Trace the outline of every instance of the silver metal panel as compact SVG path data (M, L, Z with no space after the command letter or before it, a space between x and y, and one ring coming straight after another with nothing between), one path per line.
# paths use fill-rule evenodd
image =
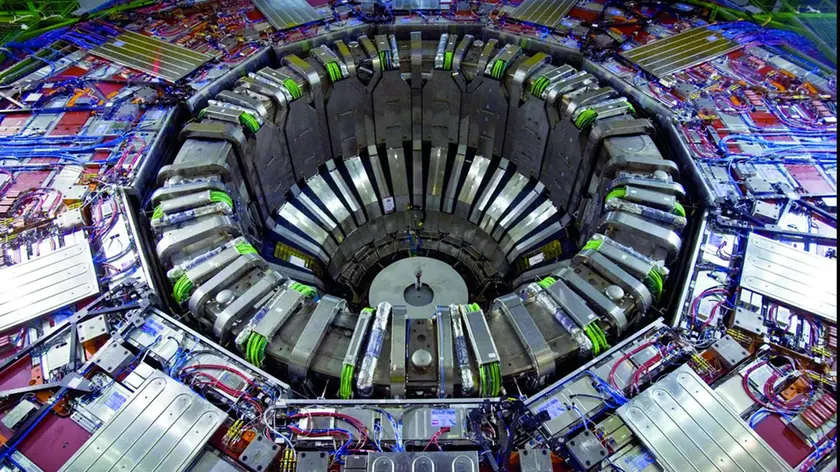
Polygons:
M261 11L272 26L279 30L289 29L301 25L322 19L318 12L304 0L252 0L256 7Z
M306 234L316 242L323 246L325 251L331 256L335 251L335 246L329 238L329 234L325 230L310 219L291 204L285 204L280 211L278 215Z
M430 163L426 193L426 206L428 210L439 211L441 207L441 198L444 186L444 178L447 159L446 149L438 147L432 147L430 157Z
M202 449L226 418L224 413L184 385L158 371L146 379L140 388L117 413L115 417L98 430L85 444L60 470L69 472L118 470L143 472L152 471L168 472L185 470Z
M473 209L470 219L471 223L478 225L482 217L482 213L484 213L488 206L489 200L499 185L507 167L507 160L503 160L499 167L495 171L493 176L484 190L478 203ZM489 234L489 232L485 227L485 231Z
M545 187L540 181L514 208L505 215L499 223L497 230L493 232L493 237L496 241L500 241L506 231L513 221L515 221L535 199L541 195L545 188Z
M314 358L319 346L325 337L333 320L339 311L343 310L346 304L344 300L328 295L320 299L317 307L313 312L301 336L298 340L290 356L289 369L290 374L301 378L306 376L311 362Z
M481 227L489 234L503 214L509 209L512 202L520 193L528 182L528 178L517 172L511 178L490 206L487 211L481 223Z
M115 63L141 71L152 76L161 78L170 82L176 82L188 75L214 57L202 54L180 46L132 32L127 32L90 51L94 55L102 57Z
M552 28L556 26L561 20L577 2L577 0L526 0L518 6L511 15L511 18L524 22L536 24Z
M364 167L360 157L356 156L346 160L344 162L349 172L352 181L358 192L361 199L361 204L365 206L369 218L373 219L381 215L381 211L371 182Z
M338 224L333 218L326 213L306 194L302 192L295 196L295 197L305 208L312 212L323 227L327 229L336 239L340 243L343 237Z
M556 222L522 241L513 245L513 250L509 253L507 253L506 257L509 262L512 262L524 252L528 250L541 241L560 231L566 225ZM506 237L503 241L502 247L503 251L507 251L506 247L509 247L511 239Z
M396 206L398 211L402 211L409 203L409 192L406 161L403 148L391 148L387 150L387 158Z
M507 233L513 245L517 243L535 228L557 213L557 210L550 201L546 200L531 213L522 220ZM506 253L510 248L503 248Z
M721 471L739 470L744 471L787 471L791 469L743 420L732 411L730 406L686 365L683 365L619 409L618 414L633 432L654 455L659 463L669 470L678 471L686 470Z
M456 207L456 214L467 220L469 210L472 205L490 162L490 160L482 156L476 155L473 160L458 198L458 203Z
M439 379L440 384L438 395L442 398L452 396L454 389L455 372L454 368L455 362L455 354L453 348L454 341L450 308L440 307L436 316L437 324L436 328L437 332Z
M443 211L447 213L453 213L453 207L457 192L458 192L459 179L465 162L465 156L467 148L465 145L459 145L457 153L455 157L452 169L450 173L450 178L446 190L443 206Z
M188 305L191 312L198 317L203 316L205 303L218 292L234 283L245 275L245 274L253 269L265 269L266 265L265 260L257 254L242 254L237 259L227 266L220 270L207 281L195 289L189 300Z
M801 310L805 310L833 323L837 320L837 265L836 260L806 253L751 232L748 241L741 279L742 287Z
M359 315L349 344L344 359L344 364L347 365L355 366L359 357L363 342L367 336L367 332L373 317L373 310L363 310Z
M315 175L306 185L310 188L327 208L335 219L339 223L346 234L352 232L356 227L350 213L321 175Z
M156 246L156 251L161 262L167 265L176 253L197 246L202 248L214 243L213 237L221 238L226 235L239 236L241 230L238 222L231 217L220 215L207 215L169 227L158 242Z
M705 27L700 27L683 32L670 37L658 40L622 53L623 56L643 69L657 77L662 77L692 66L703 63L742 47L742 45L724 37L720 34Z
M407 316L405 307L393 307L391 311L392 318L391 339L390 388L390 394L395 398L403 397L405 394L406 370L406 322Z
M83 242L62 248L49 254L12 266L0 269L0 330L6 329L90 296L99 293L99 287L88 241Z
M462 451L458 452L375 452L368 454L367 472L417 471L478 472L479 468L479 460L477 451ZM458 414L459 418L461 409L457 409ZM446 433L442 439L446 438ZM419 410L423 412L427 410Z
M356 218L359 224L364 224L366 219L359 205L340 172L334 167L334 160L327 163L329 174L338 188L342 196L349 207L348 209Z
M477 364L482 365L500 361L497 349L483 312L479 311L474 311L463 314L463 318L476 359Z

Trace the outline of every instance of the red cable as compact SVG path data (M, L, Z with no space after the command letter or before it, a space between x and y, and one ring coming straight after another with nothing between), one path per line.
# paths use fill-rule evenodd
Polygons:
M252 380L247 377L244 373L234 368L227 366L223 365L211 364L194 364L192 365L186 366L181 369L181 373L182 372L189 369L194 369L221 370L233 373L243 379L247 383L251 386L255 386Z
M650 346L653 345L653 342L648 342L641 345L632 351L628 353L623 355L612 367L610 371L608 376L608 380L614 388L619 389L615 381L615 373L619 365L637 353Z

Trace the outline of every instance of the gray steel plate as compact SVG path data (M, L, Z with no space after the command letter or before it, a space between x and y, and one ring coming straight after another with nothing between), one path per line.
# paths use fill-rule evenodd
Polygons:
M93 435L60 470L69 472L127 471L142 472L151 471L172 472L185 470L200 453L213 434L226 418L224 413L184 385L158 371L152 374L126 403L118 410L117 414Z
M554 28L571 9L577 4L577 0L526 0L518 6L510 16L510 18L524 22L531 23Z
M742 47L742 45L726 38L720 34L705 27L696 28L634 48L621 54L626 58L654 76L661 77L708 61Z
M76 244L67 246L49 254L12 266L0 269L0 331L27 321L98 293L99 287L89 245L86 241Z
M788 471L789 467L743 420L733 412L729 405L687 366L683 365L620 408L617 413L656 458L658 463L668 470L677 471Z
M90 51L92 54L101 57L118 64L135 69L155 77L161 78L170 82L175 82L185 77L207 62L213 59L212 56L196 52L189 49L150 37L131 32L127 32Z
M395 306L405 305L409 319L420 318L427 318L434 315L437 305L464 304L468 302L468 290L465 282L455 269L443 262L425 257L411 257L393 263L377 274L372 283L369 292L369 299L372 306L376 306L380 303L386 301ZM419 267L422 271L421 282L429 286L433 294L431 301L421 306L412 305L405 298L406 289L415 283L415 270Z
M742 287L798 309L807 311L835 324L837 317L837 264L836 260L810 254L753 233L750 233L741 278Z

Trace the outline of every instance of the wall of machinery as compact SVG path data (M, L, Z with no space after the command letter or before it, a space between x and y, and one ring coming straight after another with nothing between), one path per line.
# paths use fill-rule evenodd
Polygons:
M255 0L154 1L5 3L0 10L0 472L98 471L531 471L835 470L837 425L836 50L823 21L831 5L781 2L773 12L751 5L580 0L525 0L518 2Z

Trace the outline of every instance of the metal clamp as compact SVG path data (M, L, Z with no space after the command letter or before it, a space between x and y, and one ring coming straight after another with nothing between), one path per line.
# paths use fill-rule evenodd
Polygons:
M225 268L221 270L207 281L196 289L190 298L188 303L188 307L191 313L197 318L201 318L204 313L204 305L209 299L223 289L229 286L239 279L251 270L256 268L264 270L267 266L266 262L258 254L246 254L240 256L233 262Z
M587 281L570 269L565 269L557 274L562 279L576 292L587 301L588 305L592 307L601 315L610 319L620 333L627 327L628 323L624 310L620 307L616 305Z
M544 337L528 311L524 306L520 298L514 294L509 294L495 300L494 304L499 308L514 329L530 357L538 378L543 378L553 375L555 368L555 364L553 352L546 342Z
M584 250L573 256L573 264L584 265L592 269L611 283L620 287L624 290L632 294L637 310L643 313L649 308L652 303L652 297L649 291L642 281L635 278L597 251L591 250Z
M279 330L297 309L306 297L303 294L289 287L290 283L288 280L284 289L269 302L269 309L265 314L253 328L253 332L261 335L270 341Z
M228 234L239 237L241 231L237 222L231 217L219 215L213 215L186 222L190 224L179 225L174 229L166 232L156 246L156 252L161 262L167 264L175 253L192 244L213 236Z
M237 322L247 311L258 307L258 302L283 281L283 277L273 271L267 271L260 280L255 283L229 305L217 316L213 328L214 334L219 340L223 339L235 322Z
M346 302L342 299L327 295L322 298L313 312L305 328L292 351L289 361L289 373L294 376L300 378L306 377L312 360L317 352L320 344L326 335L332 322L337 314L345 308Z

